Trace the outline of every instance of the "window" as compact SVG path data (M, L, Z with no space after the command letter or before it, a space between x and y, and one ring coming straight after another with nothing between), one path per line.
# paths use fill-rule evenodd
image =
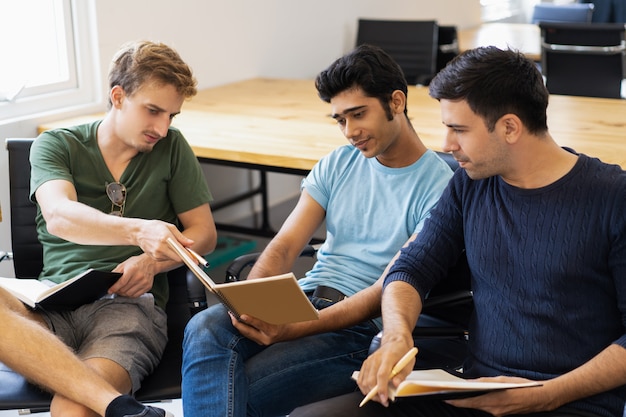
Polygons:
M523 14L524 4L524 0L480 0L482 19L483 22L506 20Z
M0 68L0 122L25 116L96 101L99 97L99 82L97 63L93 51L98 51L94 46L95 35L91 32L93 16L93 0L0 0L0 15L4 17L0 28L0 56L5 57Z

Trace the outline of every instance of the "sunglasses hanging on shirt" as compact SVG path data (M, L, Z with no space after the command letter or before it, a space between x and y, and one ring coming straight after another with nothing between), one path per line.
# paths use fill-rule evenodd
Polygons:
M126 199L126 187L122 183L118 182L106 183L106 193L112 204L111 206L111 210L109 214L121 217L123 216Z

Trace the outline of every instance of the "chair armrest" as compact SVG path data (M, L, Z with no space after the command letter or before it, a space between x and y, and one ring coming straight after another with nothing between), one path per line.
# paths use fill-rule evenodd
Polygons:
M242 273L245 268L250 267L254 264L260 255L261 252L255 252L243 255L242 255L234 259L228 267L226 271L225 282L234 282L239 281Z
M206 291L204 286L196 276L188 269L185 276L186 277L189 306L191 316L195 315L198 312L203 310L207 308L208 304L207 305Z
M250 267L254 264L260 255L261 251L248 254L242 255L234 259L228 267L225 273L225 282L235 282L241 280L241 275L245 268ZM306 245L298 257L314 257L320 245Z
M443 306L445 307L449 307L461 304L470 303L473 295L471 290L461 290L459 291L455 291L447 294L443 294L431 297L427 297L424 301L422 311L423 314L427 314L432 309L438 308Z
M419 339L467 339L467 330L462 326L444 319L429 316L433 310L440 308L449 309L457 305L471 306L472 300L472 292L469 290L461 290L431 297L427 297L424 301L420 321L412 332L414 340ZM368 354L371 354L380 347L382 335L382 330L371 341Z

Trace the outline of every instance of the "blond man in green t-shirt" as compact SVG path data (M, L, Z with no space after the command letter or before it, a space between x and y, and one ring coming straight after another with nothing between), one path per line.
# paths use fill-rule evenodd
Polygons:
M213 251L216 241L216 231L209 204L211 196L197 160L182 134L170 126L173 118L180 113L184 100L196 94L196 81L190 69L175 51L165 45L151 42L137 42L125 45L113 59L109 74L109 109L104 119L90 124L45 132L35 141L31 149L31 197L38 207L37 220L38 235L44 249L44 268L39 278L61 282L89 268L121 272L122 276L109 290L109 296L70 312L46 311L30 311L23 307L19 313L50 329L85 363L120 393L132 393L138 389L142 379L152 371L159 361L167 340L164 306L169 294L164 274L182 263L165 242L170 237L202 254ZM97 416L92 409L56 392L51 405L52 417L63 415ZM76 383L80 385L79 368L70 366L64 371L69 375L77 374ZM46 346L40 346L41 354L45 354Z

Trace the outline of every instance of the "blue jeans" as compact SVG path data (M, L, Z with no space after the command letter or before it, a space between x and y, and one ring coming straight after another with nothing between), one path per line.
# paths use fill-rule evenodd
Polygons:
M182 396L185 417L205 417L284 416L298 406L355 391L357 387L351 376L352 372L359 369L367 354L370 341L379 330L372 321L365 322L349 329L309 336L268 346L262 346L242 336L231 324L230 317L224 307L219 303L195 315L187 326L183 343ZM313 298L312 303L319 309L327 307L329 302Z

